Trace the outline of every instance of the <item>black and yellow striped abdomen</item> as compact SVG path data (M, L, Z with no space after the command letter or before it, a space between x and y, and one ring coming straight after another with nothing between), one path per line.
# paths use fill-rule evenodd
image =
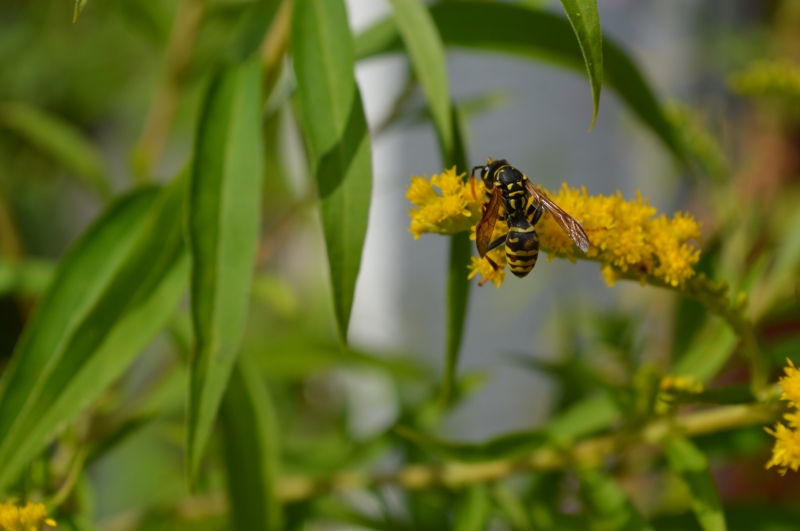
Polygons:
M533 226L528 219L523 217L511 220L509 220L509 232L505 244L505 248L508 267L515 276L521 278L527 275L534 267L538 258L539 246L539 242L538 235Z

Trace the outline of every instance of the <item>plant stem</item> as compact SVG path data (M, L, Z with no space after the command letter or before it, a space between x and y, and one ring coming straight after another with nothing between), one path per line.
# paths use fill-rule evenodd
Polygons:
M524 458L491 461L479 463L463 463L451 462L440 465L408 465L393 473L372 475L351 471L342 472L323 480L299 477L282 478L277 485L276 493L281 502L295 502L326 493L388 485L395 485L408 490L423 490L438 486L457 487L493 481L521 471L550 471L576 466L598 466L609 456L633 446L659 444L672 435L691 437L747 426L767 424L776 420L783 408L779 403L725 406L699 411L675 418L663 418L650 422L636 432L624 432L593 438L577 443L571 448L562 450L550 447L541 449Z
M195 44L205 9L205 0L182 0L178 7L165 55L164 72L159 86L150 106L142 133L133 151L134 175L138 182L148 182L152 177L153 168L159 160L169 135L188 72Z

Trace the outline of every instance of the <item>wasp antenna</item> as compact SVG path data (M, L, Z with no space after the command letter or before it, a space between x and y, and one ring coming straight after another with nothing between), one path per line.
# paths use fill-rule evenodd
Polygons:
M472 178L474 178L474 172L479 169L482 169L483 165L479 165L474 167L473 166L471 173Z

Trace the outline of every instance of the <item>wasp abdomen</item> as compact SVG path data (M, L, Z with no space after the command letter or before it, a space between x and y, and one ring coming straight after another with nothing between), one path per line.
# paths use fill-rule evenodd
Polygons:
M510 221L509 232L506 241L505 248L508 267L514 275L521 278L527 275L534 267L538 258L539 246L539 242L538 235L530 221L525 218Z

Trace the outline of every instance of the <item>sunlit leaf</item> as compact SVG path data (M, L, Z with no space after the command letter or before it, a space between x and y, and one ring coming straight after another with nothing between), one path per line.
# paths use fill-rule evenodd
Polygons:
M444 43L448 46L484 51L519 55L537 60L553 62L586 73L583 55L568 20L551 13L506 3L462 2L444 2L431 6L430 11ZM603 41L604 83L614 89L632 111L656 134L669 150L682 158L682 153L674 132L652 90L631 58L617 45L606 37ZM388 19L374 25L356 38L356 54L359 60L401 50L403 45L393 21Z
M257 59L243 64L229 67L218 75L210 86L201 115L195 143L195 155L189 188L188 233L192 259L191 302L194 339L191 367L187 455L190 477L196 471L239 349L250 299L250 291L255 264L260 220L260 193L263 171L261 132L261 73Z
M704 531L723 531L727 529L725 518L718 492L705 455L688 439L679 437L672 437L666 441L666 451L670 467L683 478L689 488L691 496L691 506Z
M0 102L0 127L11 130L68 169L87 186L100 196L105 197L111 194L106 170L101 156L96 148L71 124L42 110L20 102Z
M302 120L315 164L314 171L321 203L322 219L333 291L335 313L341 342L346 345L347 332L366 233L372 184L371 148L361 97L355 82L353 47L343 0L296 0L294 8L292 34L293 63L297 80L297 91Z
M154 191L146 190L127 196L113 205L64 258L50 287L17 347L12 363L0 384L0 489L16 475L32 456L36 455L55 434L87 407L123 372L171 316L185 290L188 264L183 244L182 225L185 179L178 179L156 196Z
M450 111L451 105L444 47L435 24L427 8L418 0L390 0L394 13L394 19L399 33L402 39L421 87L426 96L432 117L438 133L445 159L450 158L447 154L452 152L454 145L452 116Z
M267 531L280 528L280 509L275 499L275 481L278 471L278 430L272 404L258 370L247 356L241 356L233 371L220 411L220 420L229 495L232 509L232 529L246 529L256 531Z
M593 100L594 110L590 129L593 128L599 108L600 97L603 79L603 53L602 34L596 0L561 0L562 5L575 32L585 61L587 73L590 80Z

